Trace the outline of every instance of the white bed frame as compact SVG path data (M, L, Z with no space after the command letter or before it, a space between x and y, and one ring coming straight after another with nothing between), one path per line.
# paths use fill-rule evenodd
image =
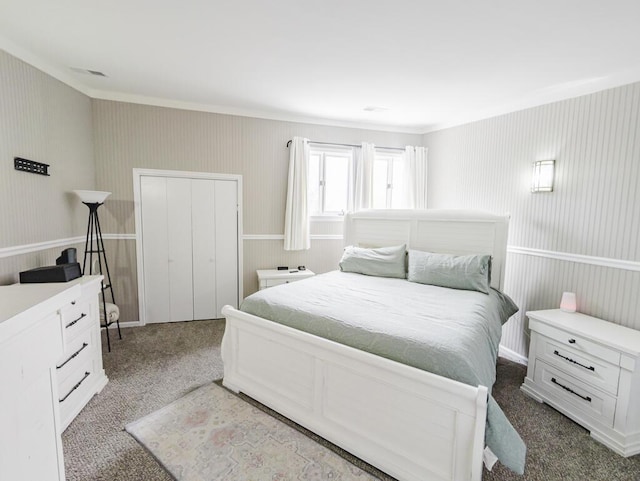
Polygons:
M473 387L269 321L226 306L222 311L227 320L222 346L224 366L224 386L236 392L241 391L389 474L403 481L447 480L454 481L481 481L488 389L483 386ZM347 215L345 219L345 245L384 246L407 244L406 248L459 255L475 253L493 255L492 287L502 288L504 278L508 217L470 211L405 211L372 210Z

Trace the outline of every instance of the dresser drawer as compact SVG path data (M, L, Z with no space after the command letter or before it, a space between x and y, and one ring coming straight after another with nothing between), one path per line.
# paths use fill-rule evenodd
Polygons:
M616 405L616 398L604 393L553 367L540 360L536 360L534 376L534 382L547 391L549 400L556 401L558 405L564 406L570 412L580 411L608 427L613 427Z
M95 349L93 345L92 338L93 329L89 328L83 331L72 341L68 344L67 349L63 355L56 364L56 369L59 391L62 392L63 388L62 384L67 380L70 375L85 365L90 365Z
M91 302L85 299L79 299L65 306L60 312L61 316L64 352L68 351L70 343L88 327L93 322L94 314Z
M617 396L620 373L620 367L605 361L588 353L572 348L573 344L567 345L539 334L537 338L535 357L569 374L575 378ZM579 340L574 337L577 345Z
M84 406L88 398L93 394L94 384L93 362L90 360L78 369L69 375L66 380L60 383L58 395L59 399L60 414L62 426L66 427L73 418Z
M549 338L556 341L563 346L572 348L576 352L585 353L603 360L616 366L620 366L620 353L614 350L586 339L580 336L567 332L544 323L533 320L530 323L536 325L531 328Z

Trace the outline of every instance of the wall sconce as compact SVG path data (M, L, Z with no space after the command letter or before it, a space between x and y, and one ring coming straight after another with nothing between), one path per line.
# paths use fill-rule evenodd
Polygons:
M532 182L531 191L532 193L547 192L553 192L555 160L543 160L533 162Z

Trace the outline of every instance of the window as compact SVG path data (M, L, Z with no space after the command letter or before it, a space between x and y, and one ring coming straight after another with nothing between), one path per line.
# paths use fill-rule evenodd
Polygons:
M342 215L347 211L351 209L353 192L353 149L349 148L342 149L330 148L316 149L312 148L310 152L309 165L309 188L308 193L309 211L311 215Z
M404 156L403 152L393 152L389 151L376 153L373 172L373 191L372 208L381 209L394 209L406 207L405 184L407 175L405 167Z
M342 215L353 208L353 200L355 189L354 166L354 148L324 147L313 146L310 150L308 180L308 200L310 216L335 216ZM376 153L373 169L373 177L372 208L406 208L406 197L404 193L406 175L404 157L404 152L379 149Z

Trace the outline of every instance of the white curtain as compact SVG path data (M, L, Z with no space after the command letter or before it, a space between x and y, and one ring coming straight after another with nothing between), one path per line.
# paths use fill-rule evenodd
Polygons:
M309 152L309 140L301 137L293 137L290 149L290 154L288 184L285 217L284 250L305 250L310 248L310 234L309 217L307 197L308 187Z
M355 179L354 198L354 202L353 206L355 211L371 208L373 195L373 169L375 158L375 148L374 144L363 142L361 148L356 150L354 175Z
M419 147L407 146L405 149L407 172L405 189L408 207L414 209L427 209L427 147Z

